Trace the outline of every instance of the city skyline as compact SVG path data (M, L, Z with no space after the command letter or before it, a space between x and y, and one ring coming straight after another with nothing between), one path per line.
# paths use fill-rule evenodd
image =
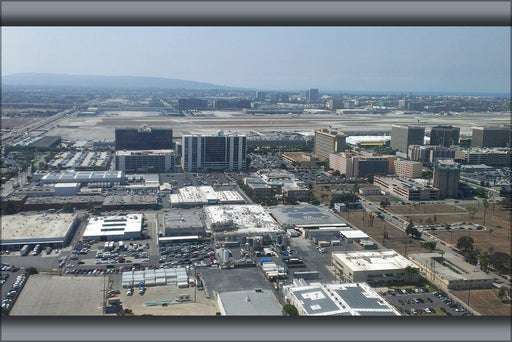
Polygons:
M289 91L302 89L317 88L324 92L404 92L453 94L458 93L510 93L510 27L71 27L2 27L2 75L28 72L85 75L160 77L211 83L231 87Z

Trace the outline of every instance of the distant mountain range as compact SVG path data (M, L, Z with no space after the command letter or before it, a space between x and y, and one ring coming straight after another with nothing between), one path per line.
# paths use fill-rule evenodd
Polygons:
M237 88L218 85L208 83L158 77L120 76L75 75L63 74L33 73L19 73L2 76L2 85L23 86L65 87L84 87L107 88L139 89L143 88L176 89L182 88L189 89L205 90L212 89L237 89Z

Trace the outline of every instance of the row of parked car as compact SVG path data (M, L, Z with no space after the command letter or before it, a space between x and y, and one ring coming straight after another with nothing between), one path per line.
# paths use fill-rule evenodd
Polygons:
M28 276L24 273L17 276L15 283L12 284L12 286L11 290L7 293L6 297L2 302L1 306L2 310L9 311L11 308L15 300L17 295L25 283L27 277Z

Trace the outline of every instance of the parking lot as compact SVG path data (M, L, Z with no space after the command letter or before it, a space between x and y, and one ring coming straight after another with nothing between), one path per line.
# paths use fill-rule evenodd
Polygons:
M398 290L391 290L381 293L389 303L395 306L405 315L414 316L420 315L425 316L431 315L452 316L466 316L470 314L462 308L456 303L449 298L445 298L442 294L437 292L429 293L424 289L400 289Z
M0 281L1 297L2 303L1 305L2 311L10 311L25 284L27 277L23 270L22 270L17 267L13 267L9 265L4 265L3 263Z

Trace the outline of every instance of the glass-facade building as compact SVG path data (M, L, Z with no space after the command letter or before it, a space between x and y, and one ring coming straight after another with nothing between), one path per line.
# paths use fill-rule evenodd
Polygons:
M237 136L233 135L212 136L192 135L184 135L182 139L182 164L183 170L187 172L202 171L241 171L246 169L247 145L247 141L246 136L241 135Z
M168 128L157 128L142 127L138 128L115 128L115 142L116 150L154 150L165 149L163 150L173 149L172 133L172 129Z
M410 126L392 125L390 147L404 153L408 153L408 146L413 145L424 145L425 127L415 126Z

